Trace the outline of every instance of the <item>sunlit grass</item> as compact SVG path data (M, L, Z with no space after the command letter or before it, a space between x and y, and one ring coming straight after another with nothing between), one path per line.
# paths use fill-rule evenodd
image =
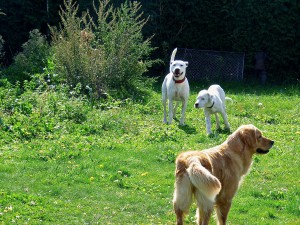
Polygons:
M179 152L192 149L202 149L217 145L224 141L228 135L225 131L216 132L214 119L213 124L214 133L210 138L206 135L203 111L192 108L198 90L208 87L202 85L192 85L185 126L179 126L178 120L171 125L162 124L162 109L159 91L152 91L147 101L141 103L128 101L122 106L105 110L97 109L88 109L89 104L79 104L85 117L80 123L67 120L56 125L55 134L48 133L44 138L40 135L26 139L11 135L7 129L1 129L3 139L0 154L0 220L2 224L170 224L174 224L175 218L172 208L172 198L174 179L174 159ZM224 90L235 102L226 104L232 131L242 124L252 123L262 130L265 135L276 141L270 153L262 156L255 156L253 167L233 201L233 205L229 215L228 224L300 224L300 182L299 178L300 152L300 116L299 87L257 87L225 85ZM187 224L194 224L195 205L186 219ZM6 126L10 115L1 112L1 120ZM82 117L81 109L77 107L77 113ZM30 124L26 122L24 129L29 128ZM28 114L26 121L31 118Z

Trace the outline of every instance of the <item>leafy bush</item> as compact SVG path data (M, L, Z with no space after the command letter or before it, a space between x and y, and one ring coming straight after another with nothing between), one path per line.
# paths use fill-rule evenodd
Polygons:
M124 89L130 90L136 87L145 86L145 80L142 76L155 61L147 60L147 58L153 49L150 46L151 37L143 42L142 29L145 24L146 24L147 20L141 19L142 15L138 13L142 5L136 2L127 2L121 4L120 8L114 9L108 6L108 1L104 2L99 2L100 4L99 8L94 7L97 14L97 22L95 25L95 41L98 43L102 43L102 47L105 60L104 69L104 79L108 87L124 91Z
M141 7L139 3L126 2L116 9L109 5L109 0L105 1L99 1L98 7L94 5L95 14L97 18L94 21L88 12L79 17L77 16L78 8L72 1L64 2L65 9L61 8L60 16L61 22L59 29L51 28L53 43L57 68L68 84L74 86L79 82L93 92L97 98L105 92L115 93L123 95L133 94L137 90L146 86L150 81L142 76L152 64L154 61L146 59L153 49L150 45L150 38L144 41L141 31L147 20L141 18L142 14L137 13Z
M24 43L22 46L23 51L16 55L13 64L4 72L9 76L10 80L23 82L24 80L28 80L33 74L42 72L47 63L47 57L49 56L50 50L49 44L47 42L45 37L39 31L35 29L29 33L29 38L28 42Z
M71 122L75 124L85 122L87 113L90 109L89 103L84 96L81 95L78 90L81 89L80 84L71 91L66 85L59 85L55 86L51 85L44 79L45 74L36 74L31 81L24 81L24 84L22 88L19 82L14 85L3 79L0 82L1 86L0 91L0 129L1 133L0 137L5 137L10 136L19 139L26 140L30 140L33 138L50 138L65 127L59 124Z

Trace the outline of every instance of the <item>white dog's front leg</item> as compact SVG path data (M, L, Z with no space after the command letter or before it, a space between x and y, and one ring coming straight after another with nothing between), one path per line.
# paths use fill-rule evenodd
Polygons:
M169 124L173 123L172 122L173 116L173 101L171 100L169 100Z
M179 103L177 100L173 109L173 117L175 120L176 116L176 111Z
M211 134L211 122L210 113L209 113L205 111L205 115L206 127L207 134Z
M187 106L187 102L188 101L184 100L182 102L182 109L181 114L180 125L184 125L185 123L185 114Z
M164 116L163 121L166 125L167 123L167 117L166 104L167 103L166 100L167 99L163 99L163 104Z

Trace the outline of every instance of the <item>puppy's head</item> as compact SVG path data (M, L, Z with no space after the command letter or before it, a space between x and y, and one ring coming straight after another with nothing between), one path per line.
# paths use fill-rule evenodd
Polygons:
M212 97L207 90L201 90L198 95L196 99L196 101L194 105L195 108L204 108L207 104L211 102L211 99Z
M239 128L238 129L239 134L241 139L244 144L248 146L248 149L254 153L262 154L266 154L268 153L270 148L273 146L274 143L275 142L263 136L262 132L257 128L253 125L249 124L251 125L244 125Z
M187 61L175 60L173 61L171 61L170 66L170 71L173 75L175 79L180 79L184 78L184 77L186 73L186 68L188 67L188 63Z

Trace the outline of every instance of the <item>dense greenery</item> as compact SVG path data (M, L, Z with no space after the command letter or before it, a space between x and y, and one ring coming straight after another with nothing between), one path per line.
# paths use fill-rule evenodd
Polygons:
M146 22L140 13L141 5L136 2L132 3L126 2L117 7L113 7L108 0L94 3L93 13L86 12L79 16L78 5L72 1L65 1L63 6L60 10L60 14L61 22L58 27L50 27L51 33L51 41L50 46L46 40L46 37L36 30L31 31L28 42L22 44L22 51L16 55L12 64L2 72L3 76L10 81L21 83L20 88L23 88L23 83L29 82L33 79L34 83L36 77L41 77L54 87L55 89L57 85L66 84L71 90L80 86L80 92L84 92L92 99L106 98L110 95L117 96L122 98L131 97L142 94L145 87L151 86L154 80L143 76L154 63L160 60L152 60L148 57L154 49L150 44L151 37L143 39L142 30Z
M267 51L270 59L268 65L269 74L273 81L296 81L299 77L299 59L300 45L299 41L300 37L300 4L295 0L275 1L228 1L192 0L188 1L178 0L174 1L168 0L140 0L145 17L150 19L142 31L149 37L154 34L153 45L158 47L155 58L161 58L168 62L172 47L179 47L233 51L246 52L246 72L251 72L253 56L256 51L263 49ZM36 1L26 0L13 0L9 1L1 1L0 8L6 15L0 15L0 33L3 37L5 42L5 65L20 49L21 44L27 41L29 31L37 27L43 34L50 36L47 24L57 25L60 19L58 14L59 5L63 5L63 0ZM93 8L92 0L78 0L79 6L79 11L85 11L88 7L92 12ZM158 75L165 69L155 66L152 71L158 71ZM114 0L111 2L118 6L125 1Z
M62 85L55 90L42 79L25 83L25 92L17 85L13 85L1 79L0 94L0 171L1 176L0 189L0 223L9 224L174 224L175 218L172 208L172 198L174 178L174 159L179 152L192 149L202 149L217 145L228 137L228 133L223 130L217 131L210 137L206 136L204 117L202 110L196 110L193 105L197 92L207 86L203 84L191 85L191 96L189 101L185 126L180 126L177 119L172 125L165 125L162 121L162 110L160 88L149 90L148 96L138 103L131 100L118 101L111 99L105 102L92 105L90 101L78 91L80 87L72 91ZM252 170L243 183L233 202L233 206L229 216L229 224L286 224L293 225L299 224L299 161L300 132L299 101L300 86L261 87L244 85L222 84L228 95L235 101L227 105L229 119L233 131L242 124L252 123L261 129L265 135L275 140L275 144L268 155L255 156ZM194 205L186 220L188 224L194 224L195 207Z
M94 5L94 22L89 13L85 14L81 17L77 17L78 11L78 6L69 1L65 6L60 13L61 19L60 30L51 29L53 40L52 44L55 55L55 63L58 69L58 72L64 76L68 84L75 86L78 82L92 90L99 96L105 91L112 91L116 90L120 93L132 93L143 86L146 81L142 76L152 64L154 61L147 58L153 49L150 45L150 39L143 40L142 29L145 24L146 20L142 19L139 11L141 6L137 2L121 4L119 8L115 9L106 1L99 2L99 6Z

